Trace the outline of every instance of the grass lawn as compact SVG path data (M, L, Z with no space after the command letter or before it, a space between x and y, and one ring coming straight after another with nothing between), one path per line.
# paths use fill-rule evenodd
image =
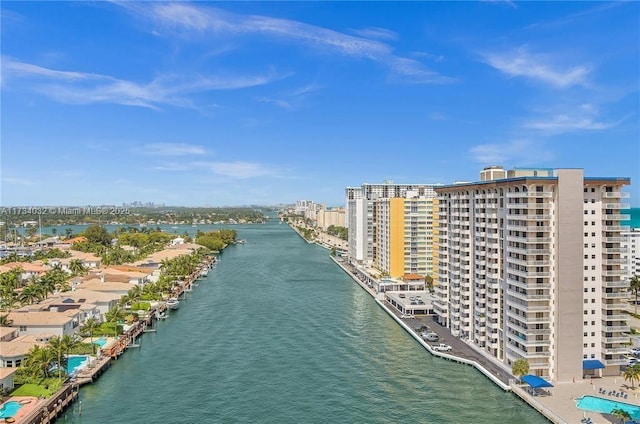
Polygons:
M59 386L59 384L49 385L48 389L44 387L46 386L27 383L22 385L12 392L10 396L32 396L37 397L41 396L48 397L52 395L60 387L51 387L54 386Z

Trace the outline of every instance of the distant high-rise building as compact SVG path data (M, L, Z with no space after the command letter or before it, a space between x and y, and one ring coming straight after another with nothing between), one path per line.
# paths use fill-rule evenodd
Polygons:
M620 189L631 182L628 178L585 178L581 169L513 169L505 173L499 167L482 170L481 181L438 187L437 212L438 230L436 236L437 266L434 309L440 323L450 329L453 335L467 340L508 366L521 357L528 361L531 373L559 382L582 379L585 373L601 373L605 375L619 375L629 340L626 307L629 283L624 267L622 233L629 230L619 223L628 217L619 212L624 206L620 200L628 195ZM601 362L603 370L582 369L597 367ZM582 360L595 360L584 365Z
M406 274L419 274L425 276L431 274L432 268L432 220L433 216L432 203L435 196L434 185L422 184L396 184L389 181L381 184L364 184L360 187L346 187L346 221L349 237L349 257L352 261L376 267L382 273L395 277L402 277Z

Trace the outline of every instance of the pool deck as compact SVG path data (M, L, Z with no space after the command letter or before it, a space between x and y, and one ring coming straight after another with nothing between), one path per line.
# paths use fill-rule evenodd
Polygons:
M13 417L15 419L14 423L17 424L21 423L25 417L38 408L43 401L37 397L23 396L12 396L5 400L2 405L7 402L14 401L22 403L23 405L16 413ZM5 423L5 419L0 418L0 422Z
M589 395L599 397L613 401L617 401L640 406L640 391L636 385L635 391L632 391L628 382L621 377L604 377L602 378L586 379L582 381L563 383L557 383L553 388L549 388L550 395L540 395L530 398L540 403L560 416L567 422L572 423L579 423L583 417L587 417L591 419L594 424L604 424L619 423L620 420L609 415L596 412L584 411L576 407L576 399L585 395ZM618 397L600 394L599 389L601 388L605 389L607 393L614 390L628 394L628 399L623 399Z

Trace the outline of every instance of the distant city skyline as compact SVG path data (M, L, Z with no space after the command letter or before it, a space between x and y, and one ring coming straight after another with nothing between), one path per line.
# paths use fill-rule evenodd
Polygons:
M372 183L450 184L456 181L476 181L483 166L497 165L505 167L585 168L585 175L630 177L631 206L640 207L640 27L638 2L195 2L0 2L2 40L0 205L122 205L137 200L170 206L287 205L304 198L332 206L344 205L344 187Z

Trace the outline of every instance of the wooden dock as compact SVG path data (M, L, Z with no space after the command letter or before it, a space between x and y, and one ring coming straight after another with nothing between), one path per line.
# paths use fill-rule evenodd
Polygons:
M21 420L21 424L47 424L51 423L78 398L78 386L71 383L65 383L63 387L55 394L49 398L35 410Z
M96 378L110 366L111 361L111 357L107 356L103 356L96 359L86 367L82 369L75 375L74 379L74 383L78 386L94 382Z

